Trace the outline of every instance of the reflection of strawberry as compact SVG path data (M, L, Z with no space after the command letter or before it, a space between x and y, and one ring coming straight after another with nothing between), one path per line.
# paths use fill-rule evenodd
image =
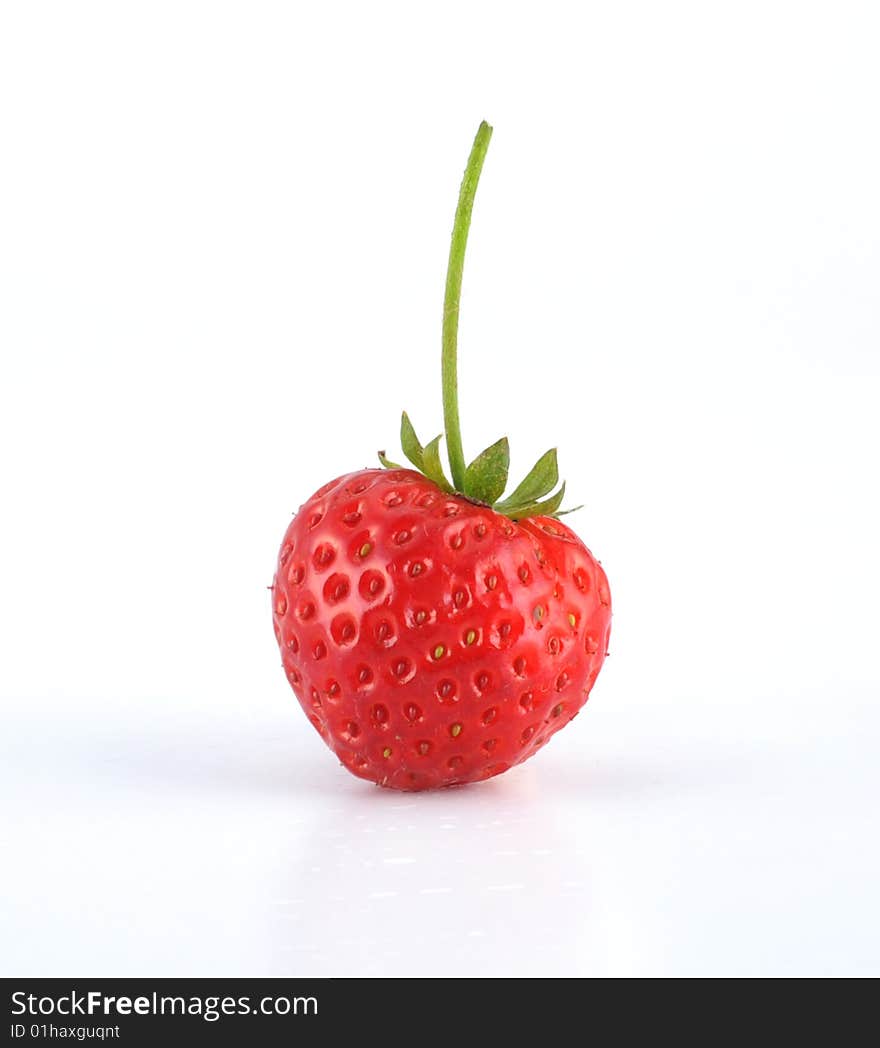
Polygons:
M558 480L555 449L545 454L511 495L503 499L510 455L505 437L465 466L458 418L456 376L457 313L466 238L477 183L492 131L484 122L477 135L462 185L450 255L443 343L444 410L452 483L446 479L439 455L440 436L423 447L405 413L400 433L404 452L420 472L395 466L380 455L385 469L364 469L328 483L301 507L284 536L273 585L274 625L288 679L313 724L350 772L393 788L416 790L489 778L530 757L584 705L606 655L611 615L608 579L587 548L557 517L565 486L549 497Z

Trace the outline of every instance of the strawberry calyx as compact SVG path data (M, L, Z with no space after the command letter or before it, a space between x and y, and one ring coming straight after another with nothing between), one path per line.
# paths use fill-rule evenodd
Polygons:
M445 492L458 494L487 505L516 521L536 516L556 517L573 510L560 510L565 491L564 483L552 494L559 481L556 448L542 455L524 479L507 498L503 498L508 482L510 451L507 437L503 437L488 447L467 464L464 456L458 406L457 367L457 343L459 308L465 254L475 194L493 130L484 120L478 129L462 180L453 228L447 272L442 337L442 385L445 432L422 445L406 412L401 415L400 441L404 455L415 468ZM445 435L451 478L447 480L440 454L440 444ZM381 451L377 455L386 469L402 469Z

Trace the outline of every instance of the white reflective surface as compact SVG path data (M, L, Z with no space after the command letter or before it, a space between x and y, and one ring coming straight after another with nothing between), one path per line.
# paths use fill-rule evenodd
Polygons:
M147 706L116 721L46 706L13 723L3 739L3 792L7 798L3 901L3 974L325 975L810 974L879 972L876 888L880 871L875 802L880 784L871 734L876 715L870 704L846 699L848 724L865 730L825 733L818 701L769 720L751 740L735 733L738 715L730 710L722 739L716 710L707 736L692 703L632 720L598 696L581 718L532 763L483 785L421 796L383 791L347 776L291 704L266 717L169 718L163 727Z

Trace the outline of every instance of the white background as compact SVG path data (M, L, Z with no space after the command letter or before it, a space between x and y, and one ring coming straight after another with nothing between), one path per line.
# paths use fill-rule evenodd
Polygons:
M880 16L874 3L447 3L6 3L0 21L0 493L0 678L3 794L0 935L3 975L699 974L780 975L878 974L880 526L877 477L880 328ZM533 762L483 786L417 797L380 791L344 773L301 715L278 664L266 589L289 514L320 484L393 448L403 406L426 436L440 430L439 333L446 251L460 175L478 121L496 127L476 205L462 308L460 363L465 444L472 454L507 431L517 473L557 443L572 498L586 507L570 520L609 571L615 608L611 653L586 713Z

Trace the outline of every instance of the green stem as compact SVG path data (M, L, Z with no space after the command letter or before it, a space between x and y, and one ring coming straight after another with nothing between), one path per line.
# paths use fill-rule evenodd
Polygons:
M445 433L453 484L456 490L463 491L466 468L461 435L458 402L457 369L457 342L460 296L466 247L475 194L493 130L484 120L478 129L463 177L454 221L447 273L442 334L442 387Z

